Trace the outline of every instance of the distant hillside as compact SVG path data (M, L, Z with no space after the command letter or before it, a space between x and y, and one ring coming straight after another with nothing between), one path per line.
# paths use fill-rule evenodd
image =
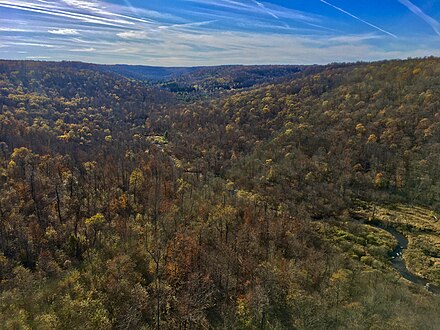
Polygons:
M188 74L197 70L197 67L159 67L153 66L131 65L111 65L105 66L103 65L98 68L119 74L123 76L135 79L154 82L159 82L171 80L176 78L182 75Z
M206 93L212 93L218 91L224 91L246 89L257 85L271 83L284 78L288 79L306 67L297 66L220 66L216 67L201 67L183 74L168 82L161 85L171 91L179 91L179 89L186 91L190 90L197 91L203 91Z
M291 76L306 67L298 66L273 66L269 65L263 66L245 66L239 65L204 67L164 67L120 65L114 65L112 66L99 66L98 69L116 73L126 77L135 79L159 85L160 87L172 92L179 93L208 94L220 91L249 88L259 84L269 83L281 78Z
M135 65L101 65L78 62L50 62L28 61L0 61L0 63L6 63L18 67L37 67L41 68L45 66L71 69L99 71L105 73L113 73L129 79L137 80L151 86L153 85L165 90L175 93L189 95L189 100L196 98L201 96L205 98L213 94L224 91L237 90L248 88L261 84L265 84L278 81L283 78L287 78L311 66L277 65L270 65L252 66L238 65L203 67L167 67Z

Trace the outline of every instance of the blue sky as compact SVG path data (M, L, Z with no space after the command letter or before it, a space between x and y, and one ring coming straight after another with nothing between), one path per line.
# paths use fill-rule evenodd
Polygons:
M0 0L0 59L74 60L98 63L119 63L173 66L231 64L306 64L430 56L440 56L440 0L292 0L288 1L222 0Z

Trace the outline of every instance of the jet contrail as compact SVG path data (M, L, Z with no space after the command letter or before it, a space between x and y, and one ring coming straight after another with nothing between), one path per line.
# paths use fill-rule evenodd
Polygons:
M343 9L332 4L324 0L319 0L323 3L355 19L376 29L394 38L398 39L398 37L394 34L383 29L358 17L348 12Z
M279 17L271 11L262 3L258 1L254 0L253 1L253 2L262 9L268 14L273 17L277 19L279 19Z
M400 3L405 6L416 15L423 20L432 27L436 34L440 36L440 23L436 20L422 11L421 9L408 0L399 0Z
M104 25L120 27L126 27L120 24L133 24L135 23L119 20L114 20L97 16L85 14L76 13L58 9L47 9L43 7L39 6L33 6L35 7L27 6L17 5L9 3L9 1L0 1L0 7L15 9L25 11L34 12L49 15L68 18L79 20L84 22Z

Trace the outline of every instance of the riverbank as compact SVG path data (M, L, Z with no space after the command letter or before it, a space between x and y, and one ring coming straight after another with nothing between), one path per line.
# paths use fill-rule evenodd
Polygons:
M396 246L393 250L389 255L391 263L396 271L398 271L401 276L414 284L422 286L427 290L432 293L436 294L440 294L440 287L437 286L429 281L429 280L419 276L411 272L407 267L404 256L405 252L408 248L408 239L402 234L392 227L388 227L377 221L372 221L366 224L374 227L388 232L395 238L397 242Z
M375 227L386 231L394 237L398 244L390 256L393 267L405 278L420 285L425 285L429 283L428 287L440 287L440 223L438 214L430 210L421 207L398 204L385 206L364 203L353 213L356 217Z

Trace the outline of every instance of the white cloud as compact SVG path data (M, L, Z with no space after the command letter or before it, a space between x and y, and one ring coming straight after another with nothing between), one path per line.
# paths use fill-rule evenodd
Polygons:
M72 52L92 52L96 51L96 49L92 47L88 48L82 48L70 49L67 51Z
M332 37L328 39L327 40L331 42L344 43L357 43L369 40L375 40L385 38L385 35L384 37L374 34L363 34L361 35L342 35L334 37Z
M126 31L118 33L117 32L117 36L123 39L130 39L134 40L145 39L147 38L147 33L144 31L140 31L132 30L130 31Z
M179 24L165 25L158 26L158 29L171 29L175 28L180 29L195 27L199 27L207 25L219 21L217 20L208 20L210 21L195 22Z
M14 42L12 43L13 45L22 46L38 47L45 48L56 48L57 46L55 45L43 43L29 42L23 41L25 42Z
M32 60L48 59L50 59L53 57L43 56L28 56L25 58Z
M0 32L33 32L30 30L22 29L18 28L2 27L0 27Z
M50 30L48 32L52 34L61 35L79 35L79 32L75 29L62 28L58 29Z

